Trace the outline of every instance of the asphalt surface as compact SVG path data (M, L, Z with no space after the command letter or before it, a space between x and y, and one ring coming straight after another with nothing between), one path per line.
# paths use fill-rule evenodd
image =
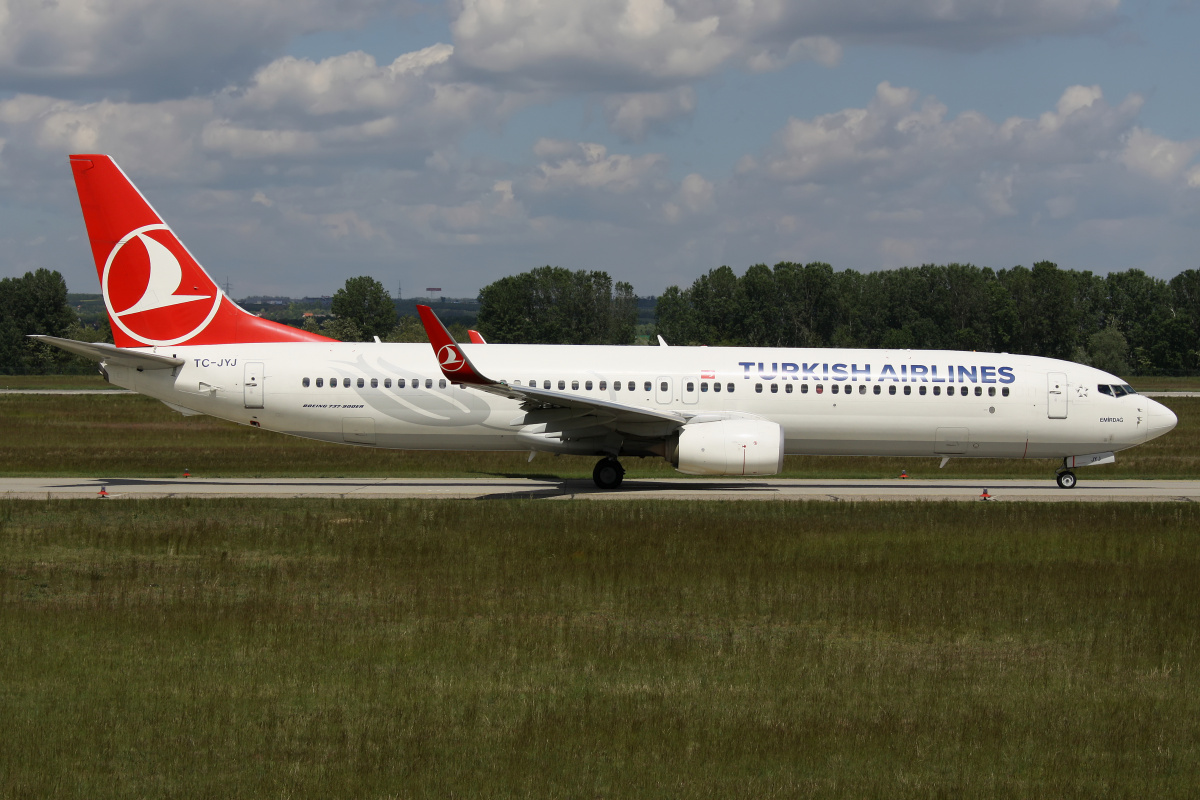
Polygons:
M626 499L722 500L954 501L982 502L985 488L993 502L1034 501L1200 502L1200 481L1090 479L1080 470L1078 486L1070 490L1059 489L1051 476L1043 480L874 480L676 479L626 480L617 491L602 491L586 479L560 480L509 478L326 479L320 478L261 479L143 478L0 478L0 497L31 499L150 499L170 497L215 498L221 497L332 498L436 498L481 499L508 498L617 500ZM99 496L103 487L108 498Z

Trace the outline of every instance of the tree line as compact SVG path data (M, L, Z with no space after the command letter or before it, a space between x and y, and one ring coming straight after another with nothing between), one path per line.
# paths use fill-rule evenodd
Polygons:
M728 265L710 270L685 289L672 285L656 301L654 330L672 345L950 349L1021 353L1079 361L1119 374L1200 374L1200 270L1187 270L1166 282L1136 269L1100 276L1084 271L1064 270L1049 262L998 270L961 264L929 265L877 272L835 271L828 263L753 265L739 277ZM630 283L614 282L606 273L546 266L495 281L481 290L477 328L495 343L632 344L638 329L638 300ZM0 279L0 375L93 371L94 364L26 338L27 333L44 333L89 341L112 341L104 314L80 315L68 304L65 281L58 272L40 268L21 277ZM320 323L310 318L303 327L343 341L424 342L425 332L415 316L398 316L393 300L380 281L362 275L351 279L332 297L332 318ZM457 339L467 340L465 325L449 326Z
M1118 374L1194 374L1200 371L1200 270L1187 270L1166 282L1137 269L1100 276L1086 271L1062 270L1050 261L998 270L965 264L929 265L877 272L835 271L829 264L781 262L772 267L757 263L739 277L727 265L709 271L684 290L672 285L659 297L656 312L657 330L670 344L941 349L1011 352L1084 362Z

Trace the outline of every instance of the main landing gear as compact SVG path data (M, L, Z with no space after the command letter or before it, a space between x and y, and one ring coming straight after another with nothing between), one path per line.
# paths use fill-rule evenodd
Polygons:
M1077 479L1074 473L1067 469L1065 463L1056 472L1056 479L1059 487L1065 489L1070 489L1076 487Z
M605 490L612 490L618 488L622 482L625 471L616 458L607 457L597 463L593 471L593 479L598 488Z

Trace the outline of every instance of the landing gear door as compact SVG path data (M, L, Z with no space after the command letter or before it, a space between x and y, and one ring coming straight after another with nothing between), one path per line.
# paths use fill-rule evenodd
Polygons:
M244 381L244 400L246 408L264 408L264 371L262 362L247 362L245 366Z
M1065 419L1068 415L1067 378L1066 373L1049 373L1047 377L1048 383L1048 419Z

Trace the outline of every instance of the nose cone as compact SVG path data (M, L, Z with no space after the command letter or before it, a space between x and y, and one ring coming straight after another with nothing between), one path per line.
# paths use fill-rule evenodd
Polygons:
M1169 432L1176 426L1178 419L1174 412L1157 401L1149 400L1149 416L1147 430L1147 440L1155 438Z

